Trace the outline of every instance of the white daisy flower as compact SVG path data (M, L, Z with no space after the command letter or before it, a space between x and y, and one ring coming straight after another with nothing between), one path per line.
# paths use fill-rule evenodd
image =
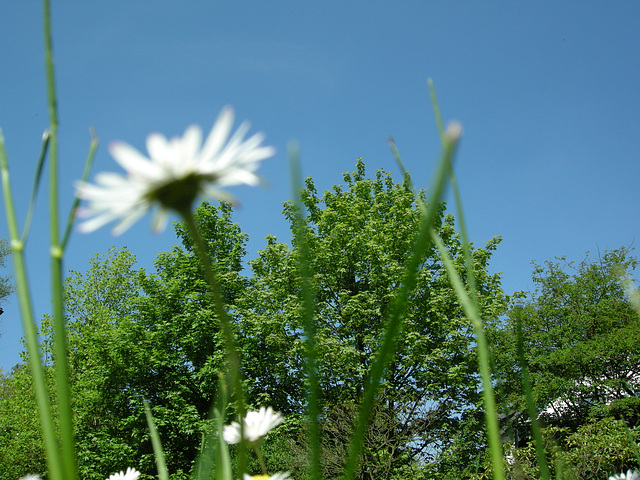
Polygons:
M280 472L270 476L268 475L253 475L253 476L246 474L243 475L243 480L285 480L290 478L290 472Z
M637 470L633 470L633 471L629 469L626 474L624 473L617 474L609 477L609 480L640 480L640 475Z
M29 474L27 475L22 477L18 480L41 480L41 478L39 475L35 474Z
M257 441L275 427L284 421L283 416L277 412L273 412L272 407L261 407L259 411L251 411L247 413L244 419L244 434L245 438L248 442L253 443ZM224 426L222 434L225 441L230 444L235 444L241 442L241 431L240 424L232 421L231 425Z
M134 469L129 467L126 471L126 473L122 471L118 473L113 474L106 480L137 480L141 473Z
M233 202L233 197L219 188L243 184L254 186L260 183L260 179L256 173L260 161L273 155L276 151L271 147L261 146L265 135L258 133L244 140L250 125L245 121L229 139L234 117L232 107L224 107L203 145L201 128L194 125L187 128L183 136L167 140L162 134L154 133L148 136L146 143L149 159L127 143L113 142L109 147L110 153L125 170L127 175L104 172L96 175L95 184L80 183L76 186L78 197L89 203L78 210L78 217L92 217L79 225L82 232L91 232L112 221L118 221L112 232L118 236L150 210L155 203L158 208L152 222L155 231L161 231L167 225L169 209L181 212L191 208L196 197L202 195Z

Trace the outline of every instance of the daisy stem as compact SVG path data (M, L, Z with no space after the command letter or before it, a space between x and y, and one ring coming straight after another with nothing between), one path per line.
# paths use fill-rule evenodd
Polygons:
M240 369L240 357L235 344L235 337L232 330L230 320L225 308L221 290L218 282L205 244L190 208L185 208L178 211L184 220L188 230L194 242L194 248L204 269L205 276L213 296L216 314L221 324L226 345L231 379L231 391L235 395L237 411L240 418L241 439L245 439L244 428L244 422L245 408ZM244 475L246 468L246 445L243 440L239 445L239 466L240 476Z
M255 452L259 462L262 472L263 475L268 475L267 469L264 460L263 456L260 449L258 445L253 445L253 448Z

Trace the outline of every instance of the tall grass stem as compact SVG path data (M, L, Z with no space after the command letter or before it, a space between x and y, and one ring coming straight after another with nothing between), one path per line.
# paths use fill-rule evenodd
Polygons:
M439 210L439 205L444 195L447 173L453 160L455 149L455 141L447 143L440 158L431 188L429 189L428 208L422 217L418 233L415 238L412 252L405 266L402 281L386 321L381 346L377 352L370 370L368 380L360 407L357 422L351 440L350 451L346 465L344 475L344 480L351 480L355 477L365 433L368 426L369 416L385 370L397 347L397 336L401 328L402 318L407 308L410 293L415 286L418 269L431 243L430 236L430 231L435 223Z
M15 283L27 347L28 361L31 372L45 448L47 466L51 480L58 480L63 479L63 467L55 431L50 398L39 346L38 334L33 312L32 303L24 256L24 243L20 237L11 190L8 163L3 135L0 129L0 168L2 175L3 194L14 267Z
M168 480L169 477L161 442L153 417L151 409L147 401L143 400L144 409L149 430L157 468L159 480Z
M436 232L432 231L432 237L435 242L448 275L463 310L472 323L475 333L478 357L479 368L482 381L482 392L485 415L494 480L505 480L502 448L494 393L492 388L491 381L489 350L478 306L469 295L443 242Z
M49 180L49 205L51 272L51 285L53 308L54 330L54 360L61 449L65 480L77 480L77 474L72 409L72 402L70 390L67 342L63 306L63 270L62 265L63 253L59 240L58 165L58 123L51 27L50 0L43 0L44 20L45 65L50 123L50 137L49 160L50 175Z
M309 252L301 196L302 189L298 145L293 142L288 145L292 190L294 205L293 229L299 254L299 272L302 283L301 287L302 313L304 329L304 334L306 338L306 361L308 381L307 404L307 413L310 424L309 436L311 445L310 479L315 480L321 479L321 457L319 416L320 412L319 403L320 393L316 353L316 325L314 319L314 296L312 280L311 258Z

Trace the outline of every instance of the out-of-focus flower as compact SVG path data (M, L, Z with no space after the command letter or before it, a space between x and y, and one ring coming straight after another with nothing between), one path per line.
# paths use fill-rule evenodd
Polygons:
M285 480L290 478L290 472L280 472L270 476L268 475L255 475L253 476L245 474L244 473L243 480Z
M261 407L259 411L251 411L246 414L244 420L244 437L248 442L253 443L259 440L272 429L284 421L283 417L280 413L276 412L270 407ZM222 434L225 441L230 444L235 444L241 442L241 428L239 422L232 422L231 425L224 426Z
M118 222L112 231L116 236L123 232L150 210L155 204L158 208L151 222L155 231L161 231L167 225L169 209L181 212L191 208L195 199L201 195L232 202L234 198L220 188L243 184L255 186L261 181L256 172L260 161L273 155L276 151L271 147L261 146L265 135L258 133L244 140L250 125L245 121L229 139L234 117L232 107L224 107L203 145L201 128L194 125L187 128L183 136L167 140L162 134L154 133L148 136L146 143L149 159L128 144L120 142L112 142L109 149L114 158L124 169L127 175L105 172L96 175L96 184L80 183L76 185L77 196L89 203L78 211L79 217L93 217L78 225L82 232L91 232L114 220Z
M633 471L629 469L626 474L622 472L622 473L614 475L609 477L609 480L640 480L640 475L637 470L633 470Z
M41 478L39 475L35 474L29 474L27 475L22 477L18 480L41 480Z
M137 480L141 473L134 469L129 467L125 472L122 471L118 473L113 474L106 480Z

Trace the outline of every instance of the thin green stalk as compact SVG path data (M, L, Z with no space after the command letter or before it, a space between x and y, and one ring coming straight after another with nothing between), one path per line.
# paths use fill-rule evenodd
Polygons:
M304 333L306 337L306 355L308 383L307 402L307 413L310 423L310 430L309 434L311 451L310 477L314 480L319 480L321 476L321 454L319 416L319 381L317 367L316 340L316 325L314 319L314 298L311 269L311 260L309 252L304 220L302 214L303 208L300 193L302 189L298 145L291 142L289 149L290 168L295 212L293 223L295 236L299 254L299 271L302 282L301 294L303 313Z
M532 393L532 387L527 362L524 353L524 346L522 326L522 322L520 316L516 316L516 323L517 351L520 365L523 385L528 412L531 423L531 428L536 450L536 454L540 471L540 475L543 480L549 480L551 477L544 449L544 444L538 419L538 415Z
M224 411L217 411L216 417L217 435L217 455L215 461L215 480L232 480L233 476L228 446L223 438L222 433L224 425ZM241 472L240 477L244 476Z
M460 192L453 169L449 168L449 178L452 188L462 240L462 249L466 268L467 280L469 291L465 289L451 261L446 268L453 271L449 274L452 284L455 280L451 275L455 273L458 284L457 292L460 300L462 292L468 300L467 305L467 316L473 321L476 337L479 366L483 383L483 395L485 411L494 471L494 478L504 478L503 460L503 454L500 441L495 402L491 381L490 354L484 333L477 296L477 287L470 245L468 238L465 219ZM433 81L429 77L428 82L436 122L443 145L448 144L450 133L446 131L443 125ZM439 246L441 256L449 258L445 250ZM473 310L473 317L468 313Z
M58 127L57 108L51 28L51 20L49 0L43 0L44 20L45 65L50 123L50 170L49 197L51 272L54 330L54 359L61 447L63 466L66 480L77 480L77 471L69 379L68 355L66 333L63 309L63 275L62 262L63 252L59 242L58 207Z
M227 387L224 381L224 377L222 372L218 372L219 380L218 385L219 387L216 393L216 399L217 405L212 405L211 410L211 417L215 422L214 428L206 428L203 432L200 452L197 459L196 466L196 480L209 480L212 478L211 473L215 468L215 474L213 478L217 480L233 480L229 451L228 446L224 440L222 434L224 426L224 420L227 403Z
M233 394L237 404L238 414L240 418L241 438L245 439L244 426L245 407L240 368L240 357L235 344L235 336L231 327L231 323L226 311L221 291L206 247L190 208L186 208L178 212L182 217L193 240L195 250L204 269L205 276L213 296L216 314L221 324L227 350ZM240 475L244 475L246 468L246 444L243 440L239 446L239 463Z
M443 145L446 144L447 140L443 123L441 117L440 112L433 81L430 77L427 81L429 88L431 100L437 126L441 139Z
M21 238L21 242L25 244L28 237L36 199L40 181L44 165L50 138L50 134L48 130L43 133L41 149L37 164L31 198L29 205Z
M92 139L90 143L89 151L85 163L85 167L80 182L83 183L87 180L94 160L98 145L98 139L95 131L92 127L90 130ZM81 200L76 196L72 205L68 218L66 227L61 244L62 251L64 252L68 243L76 215L76 211Z
M254 445L253 447L254 451L255 452L259 462L261 469L262 475L268 475L268 473L264 459L259 446L258 445Z
M166 466L165 459L160 439L153 417L150 407L147 401L143 400L146 418L151 438L158 474L159 480L168 480L169 478L168 471Z
M479 310L476 303L470 297L442 241L435 231L431 231L431 235L437 247L459 301L465 313L472 323L474 327L478 353L478 359L483 389L483 401L485 409L485 419L495 480L501 480L505 479L503 464L503 454L496 411L495 397L492 389L488 343L487 343Z
M61 479L63 471L57 443L49 394L39 348L38 335L33 313L32 304L24 257L24 243L20 238L10 185L9 171L3 135L0 129L0 165L6 214L14 264L15 281L27 347L29 365L31 370L45 446L47 466L52 480Z
M462 206L462 201L456 178L453 169L449 168L449 180L452 187L456 209L456 214L460 228L462 239L463 253L467 270L469 289L473 301L477 306L477 289L469 241L468 238L464 213ZM443 146L447 144L448 140L446 131L443 124L438 104L433 80L429 77L428 82L436 123L441 139Z
M446 145L439 163L428 201L430 207L422 218L418 234L415 240L412 253L406 265L401 285L392 307L391 313L386 323L381 346L377 353L370 370L368 384L365 389L363 400L360 407L357 423L351 441L350 451L343 478L347 480L352 480L355 476L356 469L361 451L365 432L368 424L368 417L385 370L396 349L398 333L401 327L403 314L406 310L410 293L415 286L418 269L425 253L431 244L430 231L437 217L439 205L443 197L447 174L454 156L457 138L453 138Z

